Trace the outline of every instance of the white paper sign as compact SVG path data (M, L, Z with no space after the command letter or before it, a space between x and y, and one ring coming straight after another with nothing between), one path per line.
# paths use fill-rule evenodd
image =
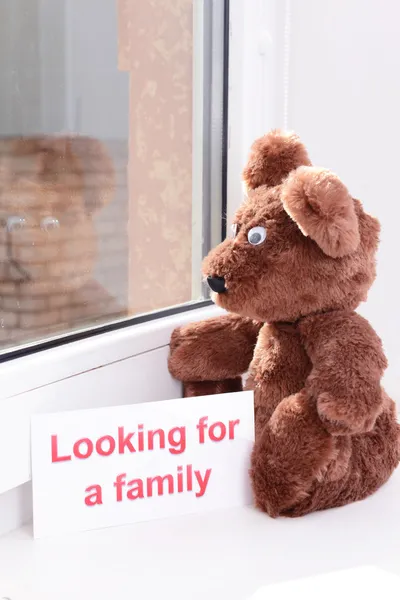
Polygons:
M32 471L35 538L51 535L94 529L248 504L252 501L248 472L254 437L253 392L236 393L80 411L32 416Z

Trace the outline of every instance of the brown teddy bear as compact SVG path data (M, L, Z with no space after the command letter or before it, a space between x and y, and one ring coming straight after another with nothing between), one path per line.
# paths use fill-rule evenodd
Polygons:
M86 137L72 136L36 136L24 138L7 138L0 140L0 348L62 333L120 314L121 310L116 301L91 277L97 253L97 238L92 215L111 199L114 188L114 172L113 165L101 142Z
M294 133L274 131L254 142L244 174L248 197L236 213L232 236L211 252L204 262L204 270L216 304L232 313L178 329L172 335L169 367L173 376L184 383L185 396L241 390L241 376L248 371L246 389L254 390L255 402L256 439L251 460L251 477L256 505L273 517L281 515L295 517L318 510L341 506L365 498L386 482L399 463L400 431L396 418L394 402L387 396L380 383L387 364L380 340L367 321L354 311L364 299L375 277L375 258L379 234L379 222L365 213L360 202L352 198L345 186L336 175L325 169L312 166L305 147Z

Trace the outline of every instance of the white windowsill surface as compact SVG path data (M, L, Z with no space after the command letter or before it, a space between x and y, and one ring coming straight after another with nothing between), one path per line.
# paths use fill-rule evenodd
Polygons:
M158 318L130 327L114 330L104 334L90 337L9 361L1 364L2 384L0 391L0 400L11 398L21 394L105 365L123 360L129 357L141 354L169 344L171 333L174 328L192 322L216 316L225 312L213 305L204 308L191 310L162 318Z
M0 596L18 600L85 600L89 599L104 600L114 598L119 600L171 598L175 600L246 600L264 585L362 566L378 567L400 575L400 519L398 508L400 493L400 470L384 488L367 500L340 509L321 512L299 519L272 519L250 507L158 521L34 541L30 527L20 529L0 539Z

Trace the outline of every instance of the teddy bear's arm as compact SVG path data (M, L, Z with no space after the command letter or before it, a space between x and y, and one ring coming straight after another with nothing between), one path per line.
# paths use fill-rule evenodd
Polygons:
M300 325L300 329L303 341L312 363L312 369L306 383L306 389L317 402L317 409L321 420L330 433L335 435L346 434L358 434L371 430L383 406L383 396L380 381L387 365L380 340L368 322L358 314L348 311L338 311L333 313L306 318Z
M192 324L176 329L173 333L171 338L169 362L168 364L171 374L181 382L195 382L218 381L236 378L246 372L252 359L257 337L262 324L233 314L229 314Z

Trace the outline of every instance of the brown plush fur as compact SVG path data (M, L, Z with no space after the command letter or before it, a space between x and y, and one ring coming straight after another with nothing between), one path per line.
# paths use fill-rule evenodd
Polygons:
M254 189L262 185L274 186L280 184L285 177L294 169L302 165L310 165L311 163L306 150L297 135L291 132L282 132L278 130L273 130L265 136L255 141L251 149L249 159L243 173L243 179L248 189Z
M282 198L284 208L295 221L304 235L309 235L327 255L336 258L349 254L356 250L360 241L358 222L353 201L349 193L337 176L325 169L319 169L311 167L300 167L289 176L283 189Z
M184 383L186 397L240 389L239 377L249 369L246 388L255 392L256 439L252 455L251 476L256 506L273 516L297 516L363 499L385 484L400 460L400 433L393 401L388 398L380 383L386 364L381 342L369 323L354 311L365 298L375 277L375 261L379 232L379 223L364 212L360 202L353 199L335 174L310 166L306 150L295 135L275 131L255 142L244 175L249 197L236 213L237 234L214 249L204 261L204 276L224 278L226 291L212 294L215 303L234 314L184 327L173 333L169 363L170 372ZM267 230L266 240L258 245L250 245L247 236L249 229L262 226Z

